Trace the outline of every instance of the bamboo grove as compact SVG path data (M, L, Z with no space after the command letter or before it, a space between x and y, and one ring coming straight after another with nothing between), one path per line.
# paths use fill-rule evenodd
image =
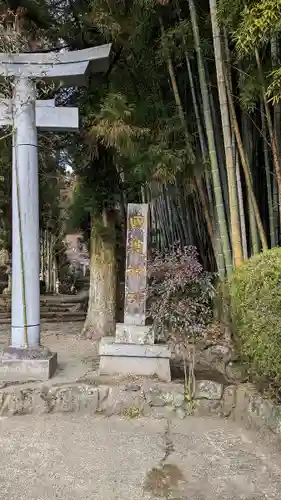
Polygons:
M92 128L92 140L100 139L113 153L123 188L123 202L128 201L128 187L141 179L140 200L151 202L154 243L162 250L176 244L197 246L205 267L218 271L221 277L231 274L233 268L238 266L251 255L280 244L281 147L280 140L280 108L279 97L281 80L279 31L280 27L281 2L277 0L249 1L234 0L231 4L225 0L164 0L160 1L140 0L130 3L99 0L92 2L89 22L105 39L114 41L115 63L106 85L105 95Z
M73 89L65 95L57 88L50 92L64 102L78 102L82 115L82 129L75 141L65 137L59 146L68 156L80 182L78 199L85 212L101 213L105 207L118 206L124 219L127 201L143 201L151 203L152 243L162 251L177 244L197 246L205 268L218 272L221 277L227 276L246 259L252 255L280 244L281 218L281 68L280 56L281 0L104 0L57 0L53 2L20 1L9 4L10 9L25 8L28 25L40 51L40 39L51 49L60 42L70 50L110 41L114 44L112 59L107 75L91 81L89 89ZM42 8L46 14L44 26L40 24Z

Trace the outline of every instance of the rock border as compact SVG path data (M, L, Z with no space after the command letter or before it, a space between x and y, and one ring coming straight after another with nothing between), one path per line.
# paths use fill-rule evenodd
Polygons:
M276 434L281 434L281 407L262 397L251 383L232 385L225 387L220 383L208 380L197 381L194 399L190 402L187 394L185 394L183 385L179 383L163 383L150 379L139 381L127 381L117 385L97 384L84 381L56 386L48 386L44 385L33 387L20 387L12 386L0 390L0 417L8 417L18 415L76 412L89 412L93 414L104 414L105 416L122 415L132 418L140 416L151 416L157 418L185 418L189 415L200 416L217 416L241 422L247 427L265 427Z

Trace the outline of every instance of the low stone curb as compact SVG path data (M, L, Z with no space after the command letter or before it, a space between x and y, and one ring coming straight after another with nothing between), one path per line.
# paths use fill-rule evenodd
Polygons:
M225 387L220 383L207 380L197 381L194 400L190 401L187 394L185 394L183 385L179 383L161 383L151 379L138 382L129 382L116 385L97 384L82 381L56 386L48 386L44 385L33 387L20 387L12 386L0 390L0 416L7 417L18 415L72 412L87 412L109 416L116 414L123 415L132 418L143 415L158 418L184 418L189 415L200 416L218 416L243 422L246 427L265 427L277 434L281 434L281 407L268 400L263 398L251 384L244 384L232 385Z

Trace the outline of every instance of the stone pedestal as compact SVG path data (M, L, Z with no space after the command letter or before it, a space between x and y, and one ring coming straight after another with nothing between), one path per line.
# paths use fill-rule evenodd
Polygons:
M46 381L54 375L57 368L57 353L52 353L46 348L41 347L33 349L7 347L0 351L0 381L9 382L43 381Z
M101 340L99 347L100 363L99 370L100 374L115 375L130 375L154 377L155 376L160 380L168 382L171 381L170 362L170 358L171 354L166 345L124 343L116 342L114 337L106 337Z
M147 250L148 228L148 204L128 204L127 230L125 287L125 306L124 323L116 324L116 337L108 337L101 340L99 348L100 361L99 374L119 375L155 376L164 381L171 381L170 364L170 352L166 345L155 345L153 332L150 327L145 324L146 312L147 278Z
M117 344L145 344L154 345L154 335L150 327L145 325L130 325L123 323L117 323L116 328L116 336L114 340Z

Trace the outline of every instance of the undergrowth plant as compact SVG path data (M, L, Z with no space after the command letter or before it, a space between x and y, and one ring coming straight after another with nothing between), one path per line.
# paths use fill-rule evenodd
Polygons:
M213 278L210 273L205 272L198 259L197 250L193 247L186 247L182 250L176 249L164 254L154 253L148 265L149 283L149 314L151 318L156 340L160 342L164 341L172 344L173 350L179 353L184 362L186 388L191 385L194 378L193 370L196 342L203 339L206 335L208 325L212 317L212 300L214 295ZM188 398L192 398L194 387L188 387ZM187 373L187 364L189 368L189 377Z

